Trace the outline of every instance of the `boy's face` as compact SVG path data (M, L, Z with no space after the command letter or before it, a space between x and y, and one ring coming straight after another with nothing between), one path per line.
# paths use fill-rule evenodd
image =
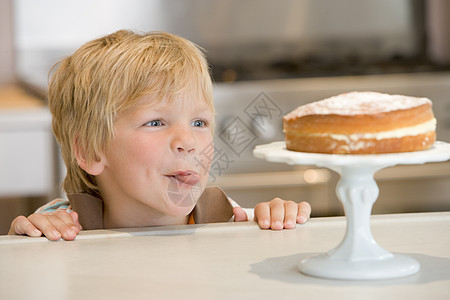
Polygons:
M204 100L187 95L180 98L175 98L170 104L166 101L152 103L153 99L149 96L145 96L134 105L121 112L117 117L114 124L115 134L110 147L104 154L103 159L104 169L97 178L105 204L105 212L112 215L121 214L120 218L127 217L131 223L125 226L143 226L163 223L170 217L186 217L192 210L207 184L209 170L213 156L213 140L211 127L213 119L212 111Z

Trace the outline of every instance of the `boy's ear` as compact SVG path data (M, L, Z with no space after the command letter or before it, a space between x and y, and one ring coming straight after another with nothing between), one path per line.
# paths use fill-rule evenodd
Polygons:
M76 138L73 146L74 152L78 165L85 171L89 174L94 176L99 175L102 173L105 167L105 157L102 155L98 158L94 160L91 160L87 158L85 150L83 147L81 147L78 141L78 138Z

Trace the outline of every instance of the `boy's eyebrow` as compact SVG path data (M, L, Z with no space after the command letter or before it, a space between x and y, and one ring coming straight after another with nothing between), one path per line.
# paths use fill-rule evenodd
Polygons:
M144 109L151 109L155 111L156 112L165 112L166 108L166 106L162 104L161 105L155 104L151 104L149 105L144 105L139 108ZM212 110L209 106L205 105L201 105L198 109L196 108L195 107L195 112L197 113L212 112Z

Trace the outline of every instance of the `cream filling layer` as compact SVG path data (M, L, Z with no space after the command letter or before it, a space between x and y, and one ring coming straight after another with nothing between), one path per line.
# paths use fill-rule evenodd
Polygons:
M352 141L357 141L363 139L373 139L378 140L394 138L401 138L407 136L415 136L426 133L431 131L435 131L436 127L436 119L434 118L426 122L416 125L399 129L388 131L372 133L361 133L348 135L340 134L327 134L321 133L313 134L311 135L317 136L330 137L336 140L349 142Z

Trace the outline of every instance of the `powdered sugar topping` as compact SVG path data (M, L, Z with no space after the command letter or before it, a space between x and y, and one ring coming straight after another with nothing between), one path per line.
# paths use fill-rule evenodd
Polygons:
M308 115L325 115L329 114L344 115L375 114L379 113L407 109L423 105L432 102L427 98L422 98L399 95L393 95L374 92L350 92L332 97L319 101L300 106L285 116L284 119L288 120Z

